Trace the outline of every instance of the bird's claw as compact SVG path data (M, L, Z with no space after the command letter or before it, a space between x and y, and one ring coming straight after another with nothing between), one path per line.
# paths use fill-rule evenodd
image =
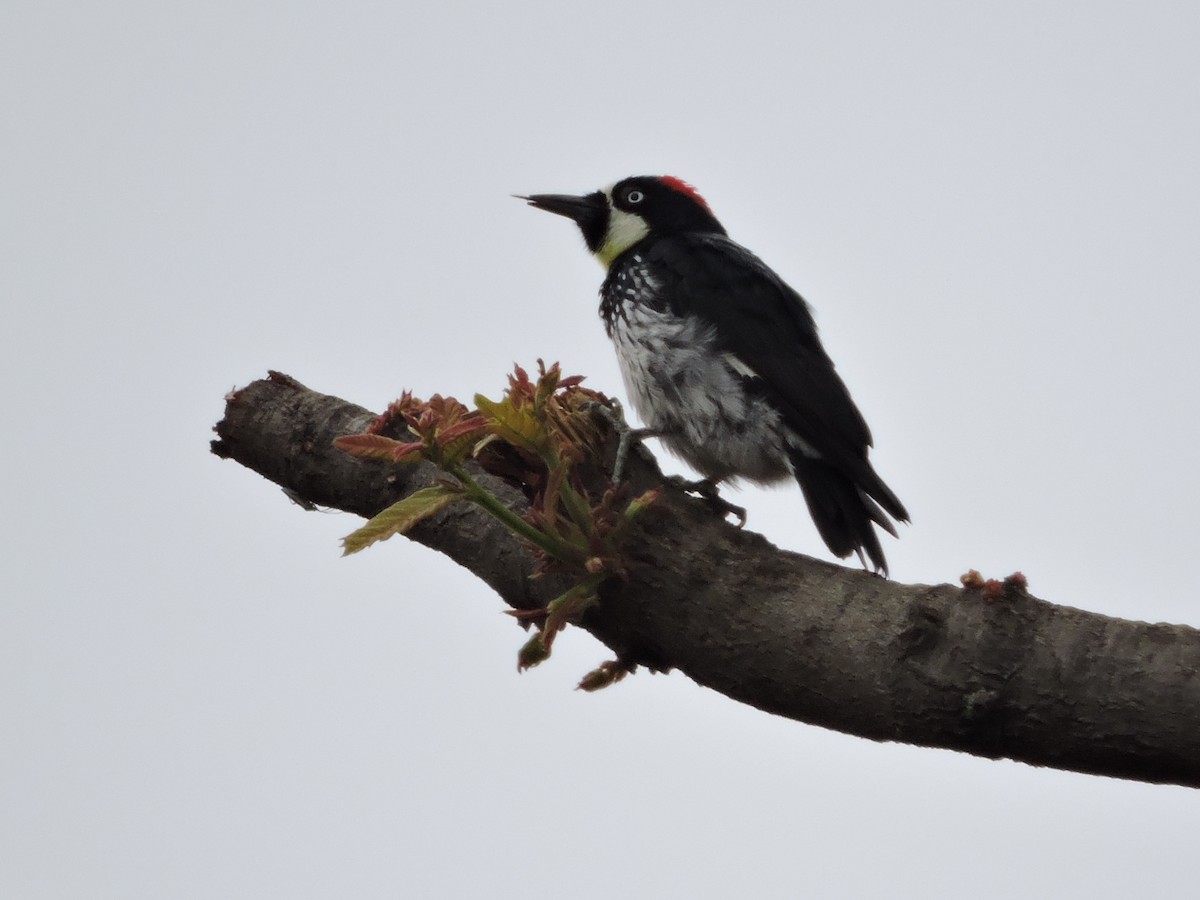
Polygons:
M592 411L608 422L618 436L618 442L611 480L612 485L618 485L622 479L629 452L633 444L645 437L653 436L655 432L650 429L633 429L625 419L622 406L618 400L612 398L611 405L597 403L592 406Z
M720 496L717 479L707 478L696 481L690 481L679 476L673 476L670 480L674 485L685 492L697 494L713 509L724 517L732 514L737 520L737 528L743 528L747 520L747 513L745 508L731 503Z

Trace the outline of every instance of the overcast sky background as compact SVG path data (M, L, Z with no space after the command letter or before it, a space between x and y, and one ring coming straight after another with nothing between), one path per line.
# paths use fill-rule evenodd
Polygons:
M1023 570L1039 597L1127 618L1200 624L1195 583L1200 479L1195 458L1200 274L1200 6L1188 3L442 3L5 3L0 6L0 353L6 409L0 597L0 896L15 898L510 897L1195 896L1198 794L852 738L758 713L674 675L635 677L594 697L571 689L608 651L583 633L567 633L547 665L519 677L513 663L523 637L486 588L436 554L398 539L346 560L338 552L352 516L304 513L264 479L207 453L225 392L273 369L377 410L401 392L499 395L511 363L557 358L599 390L622 393L615 360L596 314L599 270L570 223L524 207L510 193L587 191L632 173L674 173L698 185L726 226L813 302L826 345L876 434L875 465L913 513L913 524L885 546L895 579L932 583ZM740 493L752 527L782 546L827 558L795 488Z

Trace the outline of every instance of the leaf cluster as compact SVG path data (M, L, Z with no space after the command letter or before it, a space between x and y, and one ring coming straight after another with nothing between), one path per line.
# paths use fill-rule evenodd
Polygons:
M654 490L630 501L625 486L584 484L578 463L600 453L604 434L594 410L612 404L603 394L581 387L582 376L563 376L557 363L548 367L539 359L536 379L516 365L500 400L475 395L475 410L453 398L436 395L424 402L406 392L372 423L365 433L337 438L337 447L358 457L400 464L430 461L447 477L400 500L342 540L345 554L354 553L395 534L401 534L453 503L463 500L475 503L535 547L539 559L534 578L553 570L578 573L579 581L542 610L514 613L521 621L539 628L518 654L518 669L526 669L548 658L556 635L598 602L600 585L609 578L625 576L620 546L632 520L658 498ZM530 502L523 517L516 514L470 475L464 464L472 458L486 470L522 485ZM617 681L627 671L618 663L607 663L585 677L580 686L590 690Z

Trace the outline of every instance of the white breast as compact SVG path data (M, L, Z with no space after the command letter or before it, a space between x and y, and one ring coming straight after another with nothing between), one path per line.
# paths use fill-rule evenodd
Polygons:
M660 434L663 443L706 477L723 478L739 476L758 481L772 481L789 476L791 470L779 414L761 397L747 389L749 371L738 361L716 351L713 330L696 318L684 318L637 303L625 303L611 322L611 332L629 399L646 425Z

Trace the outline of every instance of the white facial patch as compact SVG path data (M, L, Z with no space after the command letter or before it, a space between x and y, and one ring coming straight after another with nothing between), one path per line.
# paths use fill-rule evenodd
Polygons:
M643 218L635 214L615 208L612 201L611 187L602 190L610 210L608 229L603 243L595 255L605 268L609 267L615 258L648 235L649 227Z

